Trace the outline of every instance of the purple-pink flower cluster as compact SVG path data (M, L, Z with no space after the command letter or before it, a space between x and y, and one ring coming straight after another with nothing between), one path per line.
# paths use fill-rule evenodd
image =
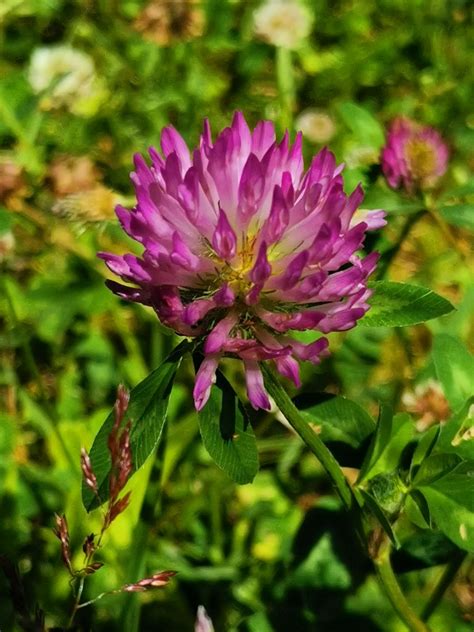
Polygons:
M434 186L438 180L447 170L449 151L440 134L433 128L421 125L407 118L399 117L393 121L388 132L386 143L382 151L382 169L389 185L393 188L402 187L410 193L420 190L428 189Z
M244 363L249 400L255 408L271 408L258 364L262 360L273 360L279 372L299 385L299 360L317 363L327 354L328 341L323 336L306 345L290 336L292 330L313 330L323 334L352 328L368 309L367 279L375 267L378 256L375 252L365 257L359 255L366 231L385 224L381 211L355 213L364 198L360 185L349 196L343 191L342 165L337 165L334 155L325 148L318 153L304 172L301 133L291 145L288 133L277 142L273 123L263 120L251 131L241 113L236 113L230 126L213 141L207 120L198 147L191 153L183 139L173 127L164 128L161 137L161 153L150 147L151 166L139 155L135 155L135 171L131 174L138 202L131 211L120 206L115 210L125 232L144 246L143 255L100 253L111 271L136 288L109 281L108 286L122 298L152 306L162 323L184 336L200 337L204 358L197 373L194 391L195 406L199 411L206 403L222 356L239 357Z

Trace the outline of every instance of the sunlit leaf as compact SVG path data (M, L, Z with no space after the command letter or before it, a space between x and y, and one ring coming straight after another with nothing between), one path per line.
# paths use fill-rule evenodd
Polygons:
M448 334L439 334L434 338L432 354L438 379L441 383L445 394L450 404L453 411L457 411L465 402L470 396L474 395L474 358L460 341L456 338Z
M131 421L131 447L134 472L140 468L157 445L161 437L166 418L169 398L175 375L183 355L187 350L189 345L185 342L178 346L163 363L131 391L129 405L127 410L126 419ZM97 479L99 487L99 495L102 502L106 502L108 495L108 477L111 465L110 456L107 445L107 440L114 421L114 415L113 410L107 418L98 433L90 451L92 467ZM88 511L99 505L98 500L87 486L83 485L83 503Z
M372 114L366 109L352 102L347 102L342 104L339 108L340 113L345 123L351 130L359 142L365 146L373 147L376 149L380 148L384 142L384 132L382 126Z
M359 322L359 326L376 327L382 326L387 327L415 325L451 312L454 308L450 302L429 289L409 284L386 281L378 281L371 284L374 293L368 302L372 306L367 313Z

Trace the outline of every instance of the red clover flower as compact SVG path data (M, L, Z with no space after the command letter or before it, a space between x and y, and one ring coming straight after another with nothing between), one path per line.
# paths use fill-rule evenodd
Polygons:
M382 169L389 185L394 189L402 187L409 193L419 190L431 189L447 169L449 150L439 133L431 127L423 126L407 118L399 117L394 120L388 132L386 143L382 151Z
M143 255L100 253L111 271L136 288L109 281L107 286L121 298L152 306L162 323L182 335L200 338L204 359L197 373L194 391L195 406L199 411L206 403L222 356L239 358L244 362L248 396L253 408L271 408L258 362L272 359L280 373L300 385L298 361L307 360L316 364L327 354L328 340L322 336L307 345L291 337L291 331L313 330L322 334L350 329L366 313L371 292L366 282L376 265L378 254L358 255L367 231L385 225L382 211L356 213L364 195L360 185L349 196L343 191L342 165L337 165L334 155L325 148L317 154L304 172L301 132L290 145L288 131L278 143L272 122L260 121L252 132L241 113L235 114L231 125L213 140L207 119L198 147L191 154L184 140L173 127L166 127L161 134L161 153L150 147L151 167L140 154L135 156L135 171L131 174L138 202L131 211L118 205L116 213L125 232L144 246Z

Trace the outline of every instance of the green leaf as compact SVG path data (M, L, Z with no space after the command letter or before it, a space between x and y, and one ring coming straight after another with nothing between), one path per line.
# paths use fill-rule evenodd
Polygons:
M474 461L462 461L445 475L426 481L419 482L417 488L427 502L432 520L441 531L459 547L468 551L474 551ZM442 455L444 456L455 457L455 455Z
M400 545L395 533L392 528L390 521L384 510L373 496L364 489L360 489L359 491L363 499L365 504L370 511L376 518L380 525L388 536L396 549L398 549Z
M421 200L417 200L412 198L408 199L404 197L398 192L391 189L383 182L379 181L367 191L363 204L364 208L368 208L372 209L381 208L388 213L396 215L409 214L415 213L422 210L426 207Z
M441 207L439 213L445 221L452 225L474 231L474 204L467 204L457 204Z
M257 444L253 430L244 409L233 388L221 372L217 370L217 377L216 384L212 387L209 399L204 408L198 413L199 427L204 446L217 465L229 475L236 482L240 484L250 483L254 479L259 467Z
M439 438L441 427L438 425L431 428L420 437L412 457L410 468L410 476L413 478L422 462L429 457Z
M378 149L384 144L384 132L382 126L372 114L366 109L352 102L347 102L340 105L339 109L341 116L346 124L360 143L365 146L369 146Z
M336 441L348 444L357 449L363 442L375 429L375 424L373 419L364 409L354 402L341 396L329 396L325 393L317 394L322 398L319 402L303 408L301 412L303 417L310 423L316 424L321 427L320 438L326 442ZM304 402L303 398L295 397L294 404L300 409L299 401Z
M290 586L301 588L318 588L342 590L350 588L352 582L350 574L342 560L337 555L333 541L333 536L329 533L325 533L317 542L313 547L304 561L296 568L289 581Z
M471 180L465 184L457 185L449 189L444 192L440 199L445 202L458 200L461 198L466 198L472 194L474 194L474 182L471 178Z
M133 473L139 469L159 443L165 422L171 388L182 357L189 347L189 342L183 342L173 351L163 363L131 391L129 404L125 420L131 420L131 447L133 462ZM108 477L110 472L111 462L107 444L107 440L114 421L114 410L107 418L96 436L90 452L92 467L97 479L99 487L99 495L102 502L106 501L108 497ZM83 503L87 511L91 511L100 504L90 489L83 484L82 493Z
M427 288L403 283L384 281L376 281L369 285L375 291L368 302L372 306L365 316L359 321L359 325L369 327L392 326L406 326L421 323L451 312L454 308L450 302Z
M405 503L404 510L409 520L415 525L421 529L426 530L430 530L430 519L429 512L426 501L422 495L418 491L414 490L408 496Z
M390 439L392 432L392 418L393 414L391 408L382 406L380 410L378 419L375 431L365 459L359 472L358 483L360 483L368 474L383 452Z
M454 557L462 553L444 534L437 531L428 530L426 523L422 531L417 531L411 535L404 539L400 550L395 552L393 556L393 564L396 572L405 572L449 563Z
M462 461L461 457L455 454L438 453L430 456L421 465L416 475L413 480L413 488L417 488L421 485L428 485L447 475L459 465Z
M432 353L434 363L437 376L453 411L459 410L470 396L474 395L474 385L473 381L474 371L474 358L460 341L456 338L448 334L438 334L434 339Z
M249 632L274 632L274 629L271 624L264 611L260 611L253 614L245 620L246 625Z
M398 413L390 420L391 411L387 408L382 408L379 423L373 441L373 452L370 447L368 454L360 472L358 482L365 480L370 479L383 472L390 472L398 468L402 452L413 437L415 432L415 426L410 416L406 413Z

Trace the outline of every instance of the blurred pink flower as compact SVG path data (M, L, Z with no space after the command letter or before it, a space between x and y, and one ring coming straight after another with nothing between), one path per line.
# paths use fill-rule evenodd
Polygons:
M393 188L403 187L410 193L418 189L428 189L434 186L440 177L446 172L449 154L448 148L441 136L436 130L430 127L425 127L409 119L400 117L395 119L389 129L385 146L382 151L382 169L389 185Z
M136 189L137 205L130 211L118 205L116 212L125 232L144 246L144 255L99 253L113 273L139 287L130 287L108 280L108 287L122 298L152 306L163 324L184 336L201 337L204 359L197 373L193 397L198 411L206 404L220 359L225 355L242 359L245 367L248 396L254 408L270 409L258 361L273 359L280 373L299 385L298 359L318 363L327 353L328 342L323 336L306 345L287 335L293 330L312 330L323 333L350 329L369 309L367 279L374 269L379 255L373 253L364 258L357 254L371 225L381 226L380 211L365 212L363 221L353 217L364 196L359 185L349 197L343 191L342 165L337 166L334 155L326 149L318 153L304 173L301 133L290 146L288 133L277 143L273 123L263 120L251 132L242 114L236 112L231 126L223 130L213 142L207 120L198 146L191 155L183 139L173 127L164 128L161 137L162 155L150 148L151 166L139 155L135 155L135 170L131 177Z
M203 605L198 606L196 619L194 632L214 632L214 628L212 622L205 609Z

